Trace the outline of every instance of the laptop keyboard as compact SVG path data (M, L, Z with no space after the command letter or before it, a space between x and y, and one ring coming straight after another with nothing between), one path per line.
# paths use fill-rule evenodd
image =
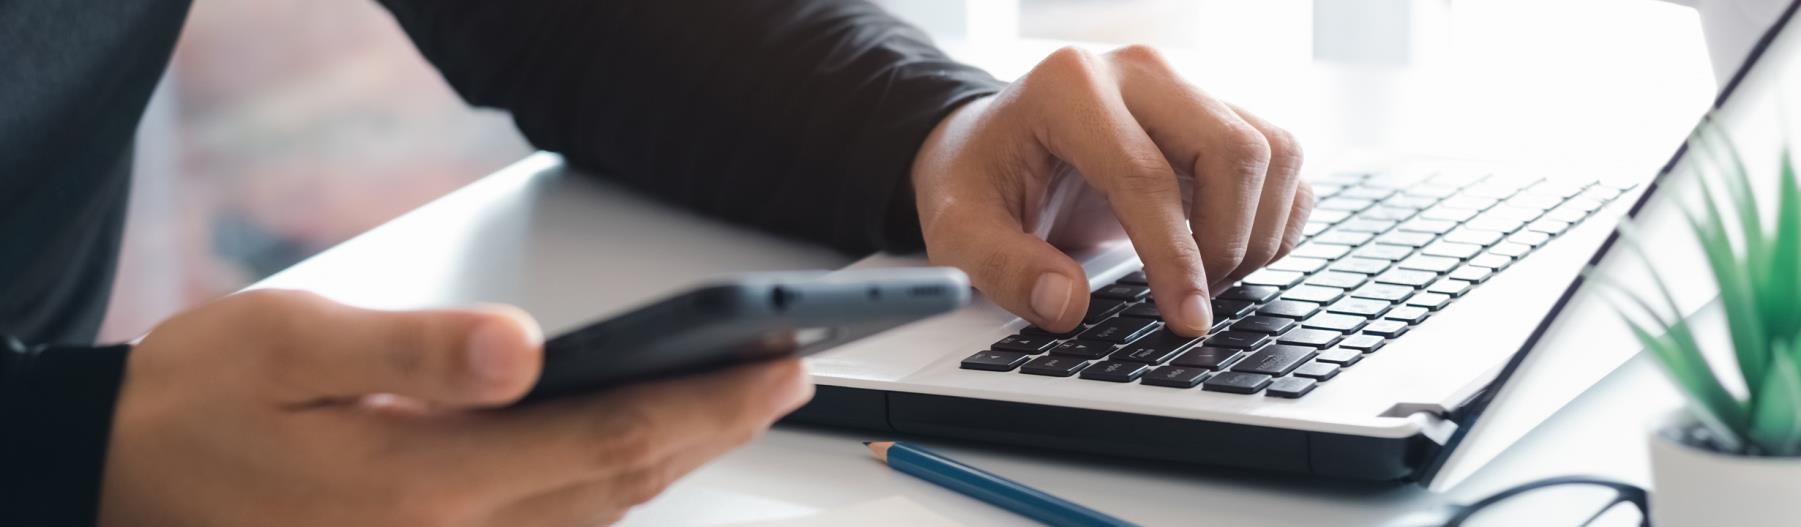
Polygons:
M1216 295L1212 305L1216 320L1207 338L1187 338L1165 330L1141 270L1094 290L1083 325L1065 334L1028 327L961 361L963 369L1145 385L1166 389L1199 389L1222 393L1297 398L1305 396L1433 316L1491 278L1588 217L1629 188L1590 181L1576 182L1444 172L1436 175L1362 174L1334 176L1313 182L1318 201L1295 251Z

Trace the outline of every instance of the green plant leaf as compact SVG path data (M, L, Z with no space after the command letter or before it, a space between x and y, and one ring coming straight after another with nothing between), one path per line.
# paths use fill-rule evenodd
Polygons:
M1743 444L1748 421L1744 404L1725 389L1704 357L1693 344L1692 335L1682 344L1668 337L1675 334L1689 335L1687 324L1680 319L1673 323L1665 322L1645 300L1608 277L1600 275L1592 267L1584 271L1586 275L1605 291L1613 291L1615 296L1602 295L1615 309L1634 336L1653 356L1666 374L1686 396L1693 415L1733 449ZM1665 336L1657 336L1629 316L1634 307L1657 323ZM1631 304L1621 304L1620 298L1626 299Z
M1772 350L1772 366L1769 370L1769 377L1763 385L1763 391L1753 395L1749 439L1768 454L1793 457L1801 446L1801 410L1801 375L1786 343L1775 343Z
M1774 336L1788 336L1801 334L1801 181L1797 180L1790 151L1786 146L1781 153L1781 177L1777 199L1777 221L1769 251L1770 264L1765 267L1766 279L1762 287L1764 322L1769 325L1767 331ZM1801 347L1791 340L1791 350L1801 353Z
M1758 282L1764 277L1767 260L1767 249L1762 227L1760 207L1751 186L1749 174L1736 145L1725 128L1717 125L1711 116L1705 120L1702 129L1706 132L1697 135L1710 139L1710 150L1716 148L1725 152L1728 162L1716 164L1724 182L1719 184L1726 188L1728 198L1739 221L1744 249L1754 288L1766 285Z
M1756 304L1756 296L1748 279L1737 265L1738 261L1724 227L1724 221L1712 192L1706 185L1699 185L1703 196L1703 217L1684 206L1684 211L1694 235L1701 244L1720 292L1721 302L1726 314L1736 358L1741 375L1750 393L1760 393L1768 363L1768 351Z

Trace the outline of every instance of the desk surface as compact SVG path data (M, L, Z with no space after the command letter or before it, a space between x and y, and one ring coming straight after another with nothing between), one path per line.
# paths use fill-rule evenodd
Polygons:
M537 316L549 334L620 310L708 276L735 271L841 267L853 259L823 249L718 223L647 200L595 178L563 172L556 157L541 153L267 279L256 286L308 289L351 304L400 309L500 301L520 305ZM1585 52L1524 50L1519 62L1549 64L1551 73L1512 79L1504 67L1452 75L1342 70L1327 66L1283 72L1174 56L1215 90L1290 126L1315 143L1348 150L1393 148L1505 159L1574 160L1626 170L1652 170L1706 104L1711 87L1696 31L1660 6L1638 20L1663 20L1679 38L1642 38ZM1642 357L1619 369L1447 496L1408 486L1376 488L1233 470L1165 467L1103 459L1012 452L991 446L926 442L966 462L1144 524L1396 525L1420 523L1447 500L1464 501L1522 481L1558 474L1591 473L1645 483L1643 421L1676 401ZM629 525L718 525L797 517L899 495L969 525L1026 525L1025 520L891 471L867 459L857 434L784 427L704 468L626 519ZM1003 50L990 46L963 57L1005 75L1017 73L1055 44L1028 42ZM1587 499L1540 502L1532 518L1573 521L1593 509ZM1570 142L1599 134L1611 140L1591 149ZM1640 56L1619 57L1619 46L1654 48ZM1570 89L1523 88L1549 78ZM1570 96L1611 92L1631 97L1594 98ZM1569 66L1609 61L1606 68Z

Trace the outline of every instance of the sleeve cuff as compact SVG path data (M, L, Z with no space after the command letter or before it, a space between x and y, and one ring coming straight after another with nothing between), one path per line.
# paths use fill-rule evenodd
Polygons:
M27 347L7 338L0 349L0 421L0 492L5 504L0 513L12 525L90 525L96 522L106 453L114 409L130 345L91 348L57 347Z

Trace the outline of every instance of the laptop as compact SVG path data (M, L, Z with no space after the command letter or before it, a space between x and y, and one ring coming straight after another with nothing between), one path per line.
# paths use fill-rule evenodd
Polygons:
M1411 164L1395 170L1339 173L1312 180L1319 199L1302 241L1291 254L1218 294L1212 305L1218 321L1209 337L1188 340L1163 330L1132 247L1123 243L1080 255L1094 292L1083 327L1068 333L1045 332L985 302L816 355L810 362L818 388L816 398L789 421L921 436L1183 463L1264 469L1346 479L1443 483L1439 476L1477 466L1636 352L1639 346L1580 276L1591 265L1630 284L1645 284L1646 274L1614 247L1618 222L1632 216L1653 236L1688 236L1676 206L1690 195L1680 180L1690 162L1685 146L1656 174L1630 180L1583 179L1522 171ZM1769 118L1780 77L1801 77L1801 36L1783 32L1796 9L1791 5L1716 99L1717 116L1750 152L1780 144L1775 128L1741 122ZM1693 273L1679 296L1690 311L1710 300L1704 265L1685 248L1659 258L1664 272ZM918 265L918 260L879 256L852 266ZM1478 420L1514 410L1517 415Z

